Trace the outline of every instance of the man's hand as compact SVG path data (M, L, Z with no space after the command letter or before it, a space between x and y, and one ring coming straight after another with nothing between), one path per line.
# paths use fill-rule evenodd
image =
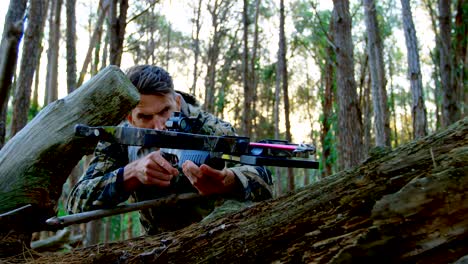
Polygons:
M173 177L178 175L179 171L175 168L162 156L160 151L154 151L146 156L135 161L130 163L124 167L124 187L126 191L131 191L135 190L138 186L142 185L153 185L161 187L165 187L169 186Z
M220 171L212 168L206 164L202 164L199 168L193 161L186 160L182 166L182 170L192 184L202 195L219 194L233 193L239 189L239 185L237 181L234 173L230 170L226 168Z

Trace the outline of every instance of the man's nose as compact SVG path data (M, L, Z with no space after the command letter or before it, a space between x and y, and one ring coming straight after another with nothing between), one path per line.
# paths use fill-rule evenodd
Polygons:
M162 118L155 118L154 123L154 129L161 130L165 130L166 128L166 124L165 126L166 121Z

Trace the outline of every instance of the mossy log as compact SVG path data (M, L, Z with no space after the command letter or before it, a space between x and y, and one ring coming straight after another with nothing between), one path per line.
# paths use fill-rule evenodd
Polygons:
M235 214L206 223L198 223L178 231L154 236L145 236L117 243L105 244L74 250L68 253L56 253L49 255L40 255L20 260L38 263L48 263L66 261L86 263L303 263L463 263L468 253L468 172L468 117L448 129L401 146L391 151L384 151L372 156L355 169L341 172L290 194L261 203Z
M78 89L64 98L51 103L46 107L18 133L7 142L0 152L0 216L0 231L5 232L25 229L34 230L37 224L48 218L56 215L57 203L62 191L62 187L71 171L83 156L92 152L96 143L86 139L75 137L73 128L77 124L86 124L94 126L107 125L117 125L139 101L139 93L122 71L117 66L109 66L101 71ZM13 214L4 214L25 205L31 205L24 210Z

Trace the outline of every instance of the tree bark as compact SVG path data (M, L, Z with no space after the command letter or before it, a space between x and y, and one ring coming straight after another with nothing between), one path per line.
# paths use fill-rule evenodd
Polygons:
M220 51L220 46L225 34L223 32L220 28L220 22L224 20L227 12L224 8L226 4L224 0L215 0L212 6L208 7L211 17L213 32L212 36L209 42L210 44L208 48L207 55L207 71L204 83L205 83L205 92L204 107L208 112L215 113L215 102L216 82L216 78L217 64Z
M84 60L83 63L76 86L80 86L83 82L88 69L88 67L91 61L92 53L93 50L96 46L100 32L102 32L103 25L106 14L109 7L109 5L107 1L101 0L99 3L98 9L98 13L99 15L92 35L90 41L86 55Z
M430 53L430 55L433 67L433 72L430 77L434 80L434 96L433 100L435 104L435 108L434 112L435 118L435 130L439 129L442 125L441 108L441 101L442 97L441 92L441 85L439 65L440 63L440 55L438 51L440 46L440 35L438 31L436 13L432 5L431 0L423 0L424 5L428 12L431 22L431 26L433 33L434 31L435 38L434 40L436 48Z
M11 0L5 20L2 38L0 45L0 105L3 105L5 101L8 101L8 96L14 73L18 55L18 48L21 38L23 35L23 18L26 7L27 0L23 0L19 1L15 0Z
M347 169L357 165L363 160L362 140L362 120L356 88L356 82L354 78L354 56L351 32L351 17L349 11L349 0L334 0L334 9L333 13L334 19L334 38L337 66L337 84L338 114L338 160L340 169Z
M322 125L322 129L320 137L322 148L322 166L323 170L322 175L324 177L332 175L332 163L331 158L332 142L331 144L332 133L331 128L333 120L333 110L334 90L335 69L334 52L333 48L330 44L326 49L327 56L325 66L325 76L321 78L325 78L324 92L322 103L323 114ZM333 18L331 15L329 25L328 32L332 32L334 29ZM329 33L328 37L332 42L334 41L333 34Z
M40 55L45 22L47 17L48 1L31 1L28 13L28 25L25 34L22 54L24 54L21 59L20 71L15 92L13 103L13 111L10 136L14 135L25 126L28 121L28 115L30 107L31 89L33 78Z
M451 17L451 1L447 0L439 0L439 31L440 41L438 41L440 53L440 70L442 93L442 127L446 127L456 121L460 118L460 111L457 100L457 87L454 83L453 60L452 36L451 32L452 28Z
M251 82L250 80L252 73L249 66L249 49L248 45L249 33L249 26L250 24L248 8L249 9L249 0L243 0L242 20L243 22L243 39L242 70L242 76L244 97L243 108L243 113L242 117L241 130L244 136L250 137L252 129L251 127L252 121L251 114L253 109L252 106L253 100L252 95L253 97Z
M49 45L47 53L48 56L47 59L48 62L47 69L46 92L44 105L50 104L52 102L58 100L58 75L59 53L59 43L61 35L60 31L61 11L63 0L51 0L51 9L49 19Z
M18 49L20 41L23 35L23 18L26 7L27 0L15 1L17 0L11 0L5 20L2 37L0 45L0 110L7 109L8 100L14 74L16 67L18 55ZM0 146L4 144L6 131L6 118L0 118ZM6 116L6 113L1 112L0 116Z
M253 24L254 24L253 40L252 49L252 55L250 59L250 71L251 73L250 78L252 93L251 92L252 98L252 110L251 115L252 119L251 123L251 132L250 136L254 139L257 138L254 133L257 129L258 124L257 121L258 113L257 109L258 97L258 84L257 63L259 59L257 54L259 48L259 24L258 22L260 14L260 8L261 0L255 0L255 11Z
M413 21L411 8L409 0L401 0L402 10L402 17L405 35L407 50L408 72L408 77L410 80L411 89L413 101L412 102L413 134L413 138L419 138L427 135L427 122L425 102L424 98L419 54L417 37Z
M68 253L56 253L35 259L35 263L56 263L64 260L85 263L143 263L152 262L175 263L384 263L452 263L467 255L468 229L468 117L448 129L396 148L392 151L376 154L354 169L338 173L289 195L261 203L240 212L205 223L194 224L181 230L150 237L146 236L127 241L78 249Z
M135 88L120 70L114 66L110 66L102 71L79 89L66 97L51 104L45 108L26 126L8 142L0 152L0 214L25 205L33 205L28 211L30 215L18 214L17 227L29 230L35 230L37 224L54 215L57 207L57 202L62 191L62 186L73 168L83 155L92 152L96 142L90 142L84 139L74 137L74 126L79 123L91 125L117 125L138 102L139 96ZM0 217L1 224L0 233L13 228L16 223L6 222ZM24 226L21 225L22 221L30 223Z
M196 95L197 80L199 75L198 68L198 62L200 55L200 38L199 38L201 27L200 17L201 15L202 0L198 0L198 4L195 9L194 13L194 17L193 21L195 25L195 33L191 35L193 36L194 59L193 81L193 83L191 89L191 93L195 95Z
M110 9L110 24L111 28L110 39L110 64L120 66L123 49L123 45L127 21L128 0L111 0ZM119 7L119 14L117 17L117 4Z
M373 107L374 115L375 139L376 146L391 146L390 137L389 112L387 103L386 80L384 67L382 38L380 34L379 26L377 21L376 0L364 0L365 19L368 39L367 50L369 58L369 69L371 77Z
M468 108L466 99L468 98L468 92L466 88L468 81L468 40L466 36L468 36L468 0L458 0L456 6L455 26L454 47L454 54L455 58L454 62L455 70L455 84L457 87L459 101L457 102L460 106L460 110L462 117L468 116Z
M66 32L67 68L67 89L68 93L73 92L76 88L77 71L76 60L76 13L75 9L76 5L76 0L66 0Z

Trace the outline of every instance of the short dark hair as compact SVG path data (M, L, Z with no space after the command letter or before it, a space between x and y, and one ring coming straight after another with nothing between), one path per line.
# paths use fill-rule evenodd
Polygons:
M174 87L172 78L168 72L162 68L158 66L148 65L137 65L129 68L126 72L127 77L129 78L132 83L138 90L140 94L163 95L170 93L174 93Z

